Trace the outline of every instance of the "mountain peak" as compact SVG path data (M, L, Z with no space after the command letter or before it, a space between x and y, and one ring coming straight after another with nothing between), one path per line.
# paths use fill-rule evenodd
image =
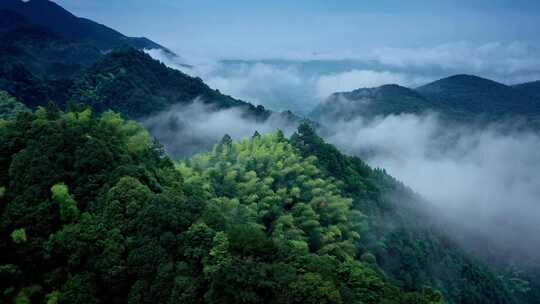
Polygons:
M326 101L322 103L311 112L311 117L316 120L351 120L361 117L366 118L370 118L381 115L386 115L406 113L418 113L431 108L431 104L417 92L409 88L396 84L388 84L377 87L367 88L362 88L347 92L341 92L332 94Z
M509 114L526 116L540 114L540 104L536 102L529 96L507 85L488 79L472 75L460 74L441 79L417 88L417 92L429 100L441 107L446 107L451 109L460 115L465 116L469 114L475 115L481 113L490 117L502 117Z
M421 91L434 86L476 86L480 85L494 87L492 86L501 87L508 87L501 83L474 75L464 74L458 74L443 78L438 80L420 87L417 89Z
M135 47L139 49L153 49L158 48L173 53L156 43L145 38L136 38L128 37L106 26L84 18L77 17L53 1L45 0L32 0L28 1L14 0L2 0L0 3L0 10L8 10L24 16L32 25L44 28L63 37L68 40L80 43L86 43L94 46L98 48L102 51L108 51L115 48L127 45Z

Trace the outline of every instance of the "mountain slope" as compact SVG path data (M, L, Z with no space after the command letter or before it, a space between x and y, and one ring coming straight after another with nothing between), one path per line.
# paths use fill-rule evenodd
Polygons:
M408 88L397 85L385 85L375 88L363 88L348 92L334 93L325 101L315 108L311 115L311 117L317 120L333 120L337 119L350 120L359 117L374 117L380 115L386 116L391 114L410 113L419 113L434 108L434 105L415 91Z
M0 56L3 58L2 65L22 64L34 74L52 79L63 78L69 78L85 67L89 66L98 60L102 55L99 49L89 44L71 42L58 35L51 32L45 29L33 26L22 26L0 34Z
M326 143L306 124L299 126L298 131L291 138L291 142L304 157L316 157L316 167L342 183L342 194L353 199L352 207L366 216L367 224L358 243L359 250L374 260L384 273L400 286L408 290L416 290L424 286L431 286L441 291L449 303L463 304L474 303L524 303L528 292L519 289L520 280L494 270L477 260L453 241L444 227L444 217L434 218L436 211L430 212L431 206L412 191L380 169L372 169L359 158L345 155L332 145Z
M97 118L88 110L64 113L51 108L20 116L0 127L0 302L7 303L249 303L295 304L388 303L445 304L440 293L424 285L418 290L405 290L384 276L370 257L360 258L355 245L363 228L361 214L351 208L351 199L340 194L340 184L315 166L315 158L303 156L279 133L237 143L225 140L212 151L175 166L163 153L144 129L109 112Z
M162 63L153 59L145 53L132 48L126 48L113 51L105 56L75 79L71 92L70 100L92 106L98 112L111 109L132 118L138 118L164 110L174 104L188 104L199 98L204 103L213 105L217 109L236 107L244 108L249 114L258 119L265 120L271 113L261 106L256 107L249 103L238 100L210 88L199 78L189 76L177 70L169 68Z
M535 81L511 86L515 89L536 99L536 100L540 100L540 79L539 81Z
M13 11L25 17L28 21L34 25L39 26L64 37L69 40L74 42L91 44L102 51L108 51L115 48L127 45L141 49L150 48L159 48L170 52L158 44L145 38L138 38L128 37L110 28L87 19L75 16L52 1L46 0L32 0L28 1L14 0L2 0L0 3L0 9Z
M22 15L13 11L0 9L0 33L8 31L24 26L29 26L30 24L28 20Z
M535 119L540 116L540 101L537 101L520 91L513 88L491 80L469 75L457 75L448 77L417 88L417 91L441 109L447 108L451 111L451 115L458 117L469 117L483 115L489 118L501 118L507 116L521 116Z

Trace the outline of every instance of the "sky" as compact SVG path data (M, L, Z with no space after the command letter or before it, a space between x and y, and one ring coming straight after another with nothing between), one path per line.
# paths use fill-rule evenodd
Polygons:
M387 47L400 48L434 47L442 44L464 42L475 44L520 42L534 44L540 36L540 1L532 0L441 0L423 1L415 0L401 1L395 0L361 1L346 0L338 1L319 0L271 1L252 0L248 1L232 0L152 0L57 0L59 4L79 16L86 17L107 25L131 36L146 36L174 50L218 58L273 57L286 57L305 54L353 54L367 49Z

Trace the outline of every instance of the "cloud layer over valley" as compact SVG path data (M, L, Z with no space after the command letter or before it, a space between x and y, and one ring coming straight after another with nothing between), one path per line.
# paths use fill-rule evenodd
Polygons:
M496 243L501 255L518 253L520 257L534 256L540 249L540 229L537 224L540 211L540 135L512 122L494 124L481 127L472 123L465 125L446 125L434 113L422 115L393 115L368 121L361 118L351 121L322 121L326 128L325 138L347 153L359 155L372 165L383 168L440 208L440 212L455 224L456 238L462 233L462 241L477 248L485 241ZM226 94L276 110L291 110L300 114L307 114L331 93L392 83L414 87L454 74L470 73L508 84L512 84L540 79L540 52L537 46L521 43L490 43L477 45L461 42L422 48L379 48L355 53L281 54L281 59L201 60L201 58L171 59L156 51L148 52L154 57L173 67L192 75L200 77L211 86ZM262 124L245 119L240 111L230 110L214 112L196 103L191 106L176 109L145 120L145 125L153 131L174 156L182 151L190 154L210 147L226 133L236 138L251 136L255 130L264 133L280 128L290 133L294 128L276 117ZM193 68L186 68L182 63L192 64Z
M514 84L540 79L540 48L535 45L517 42L506 43L498 42L479 44L459 42L419 48L399 48L385 47L368 49L360 52L323 52L308 54L295 53L267 55L271 58L280 59L248 58L229 60L222 60L218 58L203 58L186 55L184 59L173 59L156 50L149 51L150 55L170 66L181 70L191 75L200 77L212 87L232 96L279 111L290 110L300 114L307 114L322 100L334 92L352 90L365 87L373 87L393 83L411 87L416 87L441 78L456 74L472 74L508 84ZM192 68L182 67L183 63L191 64Z
M454 236L475 247L483 246L481 241L491 242L497 245L501 255L511 252L522 257L534 257L540 248L540 228L537 223L540 212L540 135L531 131L524 131L515 124L507 123L495 124L482 128L471 125L449 125L442 123L435 114L418 115L404 114L377 118L371 121L359 119L353 121L328 124L330 130L326 136L329 141L349 153L362 156L371 165L383 168L434 204L453 223L458 234Z

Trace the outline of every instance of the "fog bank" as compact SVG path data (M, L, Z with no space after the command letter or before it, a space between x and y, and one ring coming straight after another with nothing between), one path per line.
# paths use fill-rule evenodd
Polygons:
M471 245L481 246L485 240L495 244L500 253L523 257L535 257L540 247L540 152L540 135L531 131L525 131L514 123L500 123L481 127L473 125L449 125L442 122L436 114L417 115L403 114L377 118L370 121L360 118L353 121L326 122L330 129L327 139L344 151L363 157L369 164L383 168L434 204L452 222L456 225L455 229L468 235L453 235Z
M177 105L165 111L144 119L142 123L164 146L167 153L173 157L184 157L209 150L227 134L236 140L250 137L257 131L262 134L276 131L280 129L286 134L291 134L297 126L277 113L272 115L265 122L260 122L246 116L245 112L239 108L234 108L217 111L210 106L203 103L199 100L195 101L187 105Z

